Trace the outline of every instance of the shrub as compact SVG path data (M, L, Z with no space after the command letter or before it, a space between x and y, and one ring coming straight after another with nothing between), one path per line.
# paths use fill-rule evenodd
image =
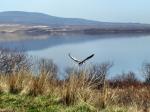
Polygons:
M145 78L145 82L146 84L150 84L150 63L145 63L142 68Z
M0 73L5 74L11 74L11 73L20 71L21 69L25 70L29 70L31 66L31 64L27 55L21 52L13 51L6 49L0 49Z
M111 63L104 63L100 64L94 65L90 68L90 72L88 78L89 76L89 79L91 82L92 83L95 85L97 85L98 88L103 87L105 83L106 79L107 75L108 77L108 72L110 68L111 68L113 64Z
M141 84L141 82L136 78L136 74L133 72L127 72L129 73L124 73L121 75L115 77L111 80L109 80L110 86L113 87L121 87L121 88L125 87L136 86L140 86Z
M34 96L45 94L49 89L51 90L55 87L53 87L57 81L57 67L53 62L52 60L46 59L41 59L38 64L39 66L39 74L36 75L38 76L32 76L32 78L29 85L28 84L29 93L27 94Z
M57 65L53 63L53 61L49 59L41 59L39 62L39 66L40 74L44 74L43 73L47 74L49 79L57 79L57 75L58 69Z

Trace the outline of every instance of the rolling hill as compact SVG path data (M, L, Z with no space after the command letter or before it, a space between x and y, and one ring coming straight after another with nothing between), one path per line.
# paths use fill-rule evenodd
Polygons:
M8 11L6 12L0 12L0 32L5 33L23 32L29 34L38 34L36 35L42 34L61 33L63 32L68 33L81 33L92 34L111 33L130 33L149 33L150 31L150 26L149 24L131 23L119 23L103 22L88 20L84 19L72 18L66 18L51 16L46 14L33 12L13 11Z
M52 16L46 14L40 13L30 12L14 11L8 11L6 12L0 12L0 23L5 24L3 23L9 24L13 24L11 23L17 24L34 25L41 25L54 26L71 25L98 25L96 24L100 22L95 21L86 20L84 19L68 18L63 18Z

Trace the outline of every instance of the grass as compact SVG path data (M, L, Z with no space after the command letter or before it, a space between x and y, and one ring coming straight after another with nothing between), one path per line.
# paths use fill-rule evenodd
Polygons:
M16 73L12 75L1 75L0 80L1 84L0 85L1 90L0 97L0 112L149 112L150 98L150 86L146 85L137 86L133 86L121 87L120 86L116 87L111 86L106 80L106 84L99 89L95 88L97 83L92 83L87 75L87 71L85 72L80 71L79 74L73 72L69 75L68 79L62 81L49 79L47 75L43 73L38 76L33 75L28 72L22 72Z
M60 103L59 103L57 98L54 98L50 96L35 96L37 97L26 96L10 94L6 94L0 94L0 111L3 112L143 112L143 110L137 109L139 108L135 105L127 106L129 107L123 106L115 106L117 105L108 106L107 108L103 109L97 109L94 107L84 102L81 102L75 105L69 106L64 105Z
M16 95L12 94L1 94L0 97L1 101L0 104L0 108L5 110L9 109L8 110L19 112L48 112L52 111L54 112L58 112L65 107L63 107L63 106L59 104L58 105L56 101L54 100L57 100L47 96L45 96L32 97L30 96Z
M81 69L68 69L66 79L60 80L57 76L58 74L56 65L50 61L46 60L42 60L39 65L36 73L29 69L27 59L23 58L23 64L20 57L21 55L17 56L17 58L14 54L12 60L10 55L2 55L0 58L3 57L1 62L7 62L5 63L0 63L1 67L5 68L5 71L0 67L0 112L150 112L150 84L146 82L142 82L138 80L133 72L125 73L116 78L109 80L107 78L108 73L109 69L112 65L107 63L102 64L93 66L89 68ZM150 73L150 67L146 66L145 74L148 74L146 78L149 79ZM13 65L15 65L16 70L15 71ZM17 63L13 60L16 59Z
M93 107L83 102L76 105L68 106L63 105L56 100L58 100L57 98L53 98L49 96L39 96L35 97L27 96L18 95L10 94L1 94L0 97L0 111L17 112L97 112L97 110ZM127 109L122 107L123 108L117 107L110 107L108 108L99 110L99 111L106 112L127 112Z

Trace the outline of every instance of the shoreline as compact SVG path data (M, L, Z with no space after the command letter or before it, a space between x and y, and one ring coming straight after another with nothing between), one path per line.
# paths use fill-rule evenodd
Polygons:
M91 32L87 33L79 32L55 32L47 33L31 32L29 33L25 32L27 33L20 31L22 32L5 32L5 33L0 31L0 42L11 42L11 41L15 42L19 41L32 40L30 41L35 40L42 40L50 38L51 36L54 37L52 36L57 36L61 37L61 35L63 39L64 36L70 36L72 39L72 36L81 36L79 35L83 36L81 35L86 36L86 35L89 36L106 36L104 35L108 36L106 35L111 36L109 35L116 36L128 36L130 37L135 36L139 37L142 36L146 36L150 35L150 32L145 31L141 32L137 31L138 32L117 32L119 31L115 32L114 31L106 32L101 32L95 33Z

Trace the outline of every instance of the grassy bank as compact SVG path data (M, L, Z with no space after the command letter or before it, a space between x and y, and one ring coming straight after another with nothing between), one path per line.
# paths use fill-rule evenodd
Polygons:
M127 106L129 107L124 106L120 107L116 105L106 107L105 109L100 109L98 110L94 107L84 102L81 102L75 105L69 106L63 105L60 103L58 103L58 98L50 96L39 96L35 97L19 95L9 94L1 94L0 97L0 112L95 112L99 111L104 112L133 112L142 111L142 109L137 109L139 108L135 105Z
M65 80L57 80L51 77L47 74L43 73L38 76L34 76L28 72L21 71L23 72L16 73L9 75L0 75L0 92L1 90L0 97L0 111L4 111L8 110L13 112L39 112L56 112L54 111L63 112L94 112L98 111L111 112L140 112L142 111L149 112L150 98L150 86L145 84L140 83L138 84L136 83L126 86L124 84L120 87L115 85L114 81L112 86L112 81L110 82L106 80L103 84L101 84L94 82L88 78L86 72L79 72L82 74L71 73L69 77Z
M62 112L122 112L150 112L150 86L149 82L150 76L150 64L145 64L143 68L143 72L145 75L145 81L142 82L136 78L136 74L132 72L125 73L113 79L107 79L109 69L113 66L109 63L104 63L92 66L88 68L80 69L66 69L66 77L62 80L58 78L57 66L53 62L49 60L41 60L36 66L37 73L30 68L34 65L28 62L32 62L23 54L9 51L1 52L0 61L0 112Z

